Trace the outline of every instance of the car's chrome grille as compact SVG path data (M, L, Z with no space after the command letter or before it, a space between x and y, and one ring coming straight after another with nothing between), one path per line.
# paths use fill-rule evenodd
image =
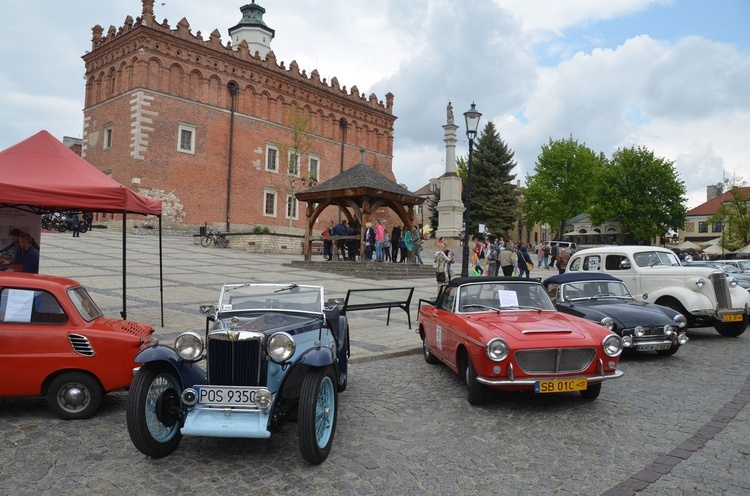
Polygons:
M69 334L68 337L74 351L79 354L83 356L91 357L95 355L95 353L88 339L84 336L76 334Z
M664 336L664 326L642 326L644 333L643 337L654 336ZM634 328L630 328L622 330L624 335L634 335Z
M210 384L215 385L258 386L265 385L264 363L261 357L261 344L260 339L230 340L224 335L209 335L208 344L208 378Z
M716 299L718 304L718 308L731 308L731 298L726 274L722 272L718 272L708 276L714 288Z
M596 356L596 351L592 348L562 348L556 349L522 350L514 352L516 362L523 372L530 374L557 374L581 372L587 369Z

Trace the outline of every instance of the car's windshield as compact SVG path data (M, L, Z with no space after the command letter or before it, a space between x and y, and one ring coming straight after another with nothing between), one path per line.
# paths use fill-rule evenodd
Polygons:
M621 281L576 281L578 282L567 283L562 285L562 299L579 300L583 299L604 298L633 298L625 286Z
M739 260L736 262L741 270L746 271L750 271L750 261L739 261Z
M554 306L543 287L537 283L511 282L484 282L482 283L472 283L461 286L459 292L458 311L462 313L489 311L496 309L508 310L530 309L554 310Z
M89 322L103 315L101 311L85 289L82 287L68 289L68 294L72 302L83 319Z
M633 255L634 260L637 266L642 267L660 265L676 266L680 264L676 255L670 252L656 251L647 251L643 252L640 252Z
M227 284L222 287L219 303L218 312L225 312L263 310L273 309L285 311L296 311L322 313L323 303L323 288L319 286L312 286L265 284Z

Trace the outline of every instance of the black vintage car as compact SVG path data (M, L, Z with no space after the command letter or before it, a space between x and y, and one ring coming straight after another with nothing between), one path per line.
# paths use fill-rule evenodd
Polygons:
M666 356L675 354L680 346L688 341L686 333L687 320L682 314L667 307L639 301L632 297L624 283L620 280L608 274L598 274L590 273L567 273L548 278L543 283L558 310L562 312L595 321L621 336L624 350L632 350L640 352L653 351Z
M333 441L337 418L338 392L345 390L347 384L348 336L347 320L336 307L324 304L323 287L313 286L266 284L224 284L217 304L200 308L207 317L205 333L185 332L177 337L173 346L156 345L141 351L134 360L143 364L133 378L127 402L127 425L131 439L138 450L154 458L165 457L176 449L183 435L263 439L270 437L287 420L297 420L300 453L311 464L320 464L328 457Z

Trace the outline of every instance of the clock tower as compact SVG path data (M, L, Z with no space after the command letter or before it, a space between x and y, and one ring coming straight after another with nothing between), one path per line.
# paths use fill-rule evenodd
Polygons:
M264 8L258 5L252 0L252 4L246 4L240 8L243 16L239 23L228 30L233 45L238 46L244 40L247 44L249 48L249 53L254 56L256 51L259 52L261 59L265 59L267 54L271 51L270 43L274 37L275 31L267 26L263 20L263 14L266 12Z

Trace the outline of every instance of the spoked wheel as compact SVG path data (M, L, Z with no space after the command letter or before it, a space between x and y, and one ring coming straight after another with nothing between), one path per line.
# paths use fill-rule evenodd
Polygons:
M222 236L218 237L215 243L217 248L226 248L228 243L228 241L226 237Z
M587 389L580 391L580 395L581 395L583 399L591 400L596 399L599 395L601 391L602 383L595 384L589 385Z
M86 374L79 372L70 372L59 376L51 382L47 395L48 404L51 410L61 418L68 420L89 418L97 411L101 403L103 393L98 381Z
M465 376L468 389L468 402L473 405L478 405L484 402L485 387L477 381L477 374L470 358L468 356Z
M210 246L210 245L212 242L212 238L209 236L205 236L201 238L201 246L206 247Z
M179 379L173 371L164 366L157 364L147 364L140 369L133 379L127 401L127 426L132 442L139 451L148 456L155 458L160 458L168 455L174 451L180 443L182 437L179 424L180 401L179 394L181 387Z
M331 367L326 368L310 369L304 378L300 396L298 412L298 433L300 450L304 459L310 463L316 465L325 461L330 452L334 437L337 417L337 393L335 385L335 378Z

